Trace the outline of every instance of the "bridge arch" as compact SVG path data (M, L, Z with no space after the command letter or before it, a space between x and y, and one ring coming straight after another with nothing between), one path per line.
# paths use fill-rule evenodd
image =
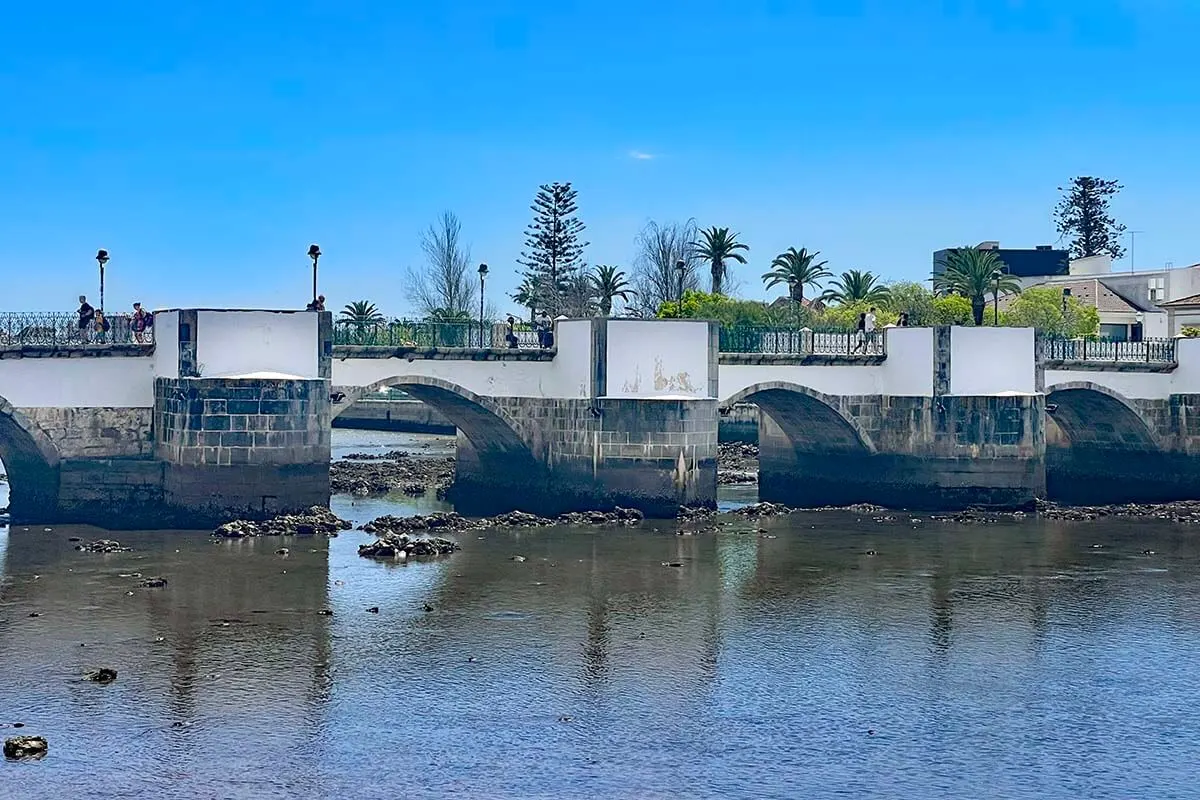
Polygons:
M0 397L0 457L7 473L9 488L9 506L13 520L32 520L42 513L52 513L58 504L58 471L60 456L57 448L39 425L11 405L7 399Z
M798 450L810 452L828 452L870 454L877 451L869 435L853 417L843 409L838 399L803 385L782 381L773 381L754 384L741 390L722 402L721 407L727 407L739 402L754 403L774 421Z
M1082 446L1107 449L1150 451L1161 449L1162 443L1157 432L1148 425L1141 411L1127 398L1107 387L1088 381L1073 381L1050 386L1045 389L1048 416L1073 446Z
M471 443L481 458L494 457L532 459L531 450L521 435L515 422L504 409L491 399L474 393L454 383L429 376L399 375L377 381L364 390L368 393L390 387L400 388L416 399L428 404L443 414Z

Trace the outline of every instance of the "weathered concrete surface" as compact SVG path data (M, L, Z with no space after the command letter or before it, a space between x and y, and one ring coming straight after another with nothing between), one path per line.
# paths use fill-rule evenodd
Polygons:
M43 408L21 408L25 416L42 430L54 445L62 458L78 458L147 457L153 454L154 446L152 427L153 412L150 408Z

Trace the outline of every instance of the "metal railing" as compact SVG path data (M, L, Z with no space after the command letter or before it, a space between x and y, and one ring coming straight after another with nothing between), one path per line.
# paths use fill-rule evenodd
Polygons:
M487 322L482 329L479 322L394 321L389 323L362 325L337 321L334 328L334 344L360 346L446 348L507 348L507 325L503 322ZM533 349L540 346L537 332L522 324L513 331L519 348Z
M153 326L134 332L132 314L105 315L109 330L99 330L95 324L80 328L78 314L74 312L0 312L0 347L8 348L38 346L54 346L67 347L117 345L152 345L154 341Z
M779 326L738 325L734 326L722 326L720 330L720 353L752 353L790 355L881 355L886 353L886 330L880 329L865 335L856 331L799 329Z
M1137 342L1100 339L1056 339L1046 338L1039 340L1039 358L1043 360L1086 361L1103 361L1129 363L1176 363L1175 339L1150 339Z

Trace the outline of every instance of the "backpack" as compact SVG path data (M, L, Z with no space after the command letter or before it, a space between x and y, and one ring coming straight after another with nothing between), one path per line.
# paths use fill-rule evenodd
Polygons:
M147 312L144 317L144 327L147 329L152 328L154 324L154 317L152 313Z

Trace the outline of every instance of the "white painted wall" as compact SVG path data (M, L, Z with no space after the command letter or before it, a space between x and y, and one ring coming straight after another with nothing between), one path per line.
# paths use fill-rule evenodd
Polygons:
M953 327L951 333L950 394L962 396L992 395L1009 392L1032 394L1036 392L1036 378L1034 344L1034 330L1030 328L980 327Z
M483 396L538 397L578 397L578 386L573 387L574 394L561 394L566 390L561 380L561 374L554 369L554 362L436 360L416 359L411 362L403 358L373 359L339 359L335 357L332 363L332 385L342 387L380 387L394 384L396 379L417 376L437 378Z
M1143 338L1154 339L1168 338L1173 334L1169 331L1168 320L1168 315L1164 312L1150 312L1143 314Z
M708 397L709 357L709 322L699 320L629 320L613 319L607 323L607 396L613 398L651 398L682 397L702 399Z
M591 388L591 320L563 320L555 324L555 343L557 354L550 371L553 376L545 386L549 390L562 392L562 397L582 398L590 396Z
M319 379L318 352L318 314L309 312L230 311L201 310L197 316L197 364L203 378L231 377L262 372L277 373L303 379Z
M19 408L84 407L131 407L148 408L154 405L154 359L149 356L133 357L37 358L0 359L0 396Z
M178 366L179 346L179 311L163 311L154 313L154 330L155 350L153 355L154 375L167 378L179 378Z

